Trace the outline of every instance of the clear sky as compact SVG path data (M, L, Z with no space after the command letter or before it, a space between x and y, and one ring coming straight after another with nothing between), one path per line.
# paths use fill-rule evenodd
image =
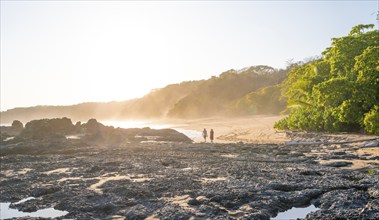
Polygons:
M119 101L143 96L152 89L183 81L205 79L230 69L238 69L254 65L267 65L277 68L284 68L288 60L293 59L297 61L320 54L331 42L331 38L347 35L352 27L358 24L376 24L377 1L255 1L109 1L1 1L1 110L38 105L66 105L92 101Z

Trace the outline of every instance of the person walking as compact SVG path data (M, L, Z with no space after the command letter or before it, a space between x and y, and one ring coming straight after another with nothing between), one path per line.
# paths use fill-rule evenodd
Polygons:
M210 131L210 137L211 143L213 143L214 137L214 132L212 128Z
M203 139L204 137L204 142L206 142L206 139L208 135L207 131L204 127L204 129L202 133Z

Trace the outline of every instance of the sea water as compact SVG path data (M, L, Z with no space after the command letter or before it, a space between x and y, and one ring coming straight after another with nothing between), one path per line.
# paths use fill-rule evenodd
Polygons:
M100 123L104 124L104 125L122 128L141 128L148 127L154 129L163 129L170 128L175 130L185 135L191 139L193 140L196 138L201 138L202 132L202 131L191 130L187 129L180 128L176 128L176 126L172 124L158 123L151 122L147 121L129 120L127 121L101 121Z
M112 126L118 128L116 127L123 128L143 128L148 127L154 129L159 129L170 128L173 126L169 124L160 123L156 123L148 121L138 120L128 120L120 121L114 120L116 121L101 121L99 122L107 126Z
M279 213L278 214L276 217L271 218L271 220L277 220L290 219L305 218L308 213L313 212L319 210L319 208L317 208L313 205L311 205L307 207L300 207L298 208L294 207L286 211Z
M50 218L54 218L58 217L63 216L69 213L70 212L58 210L53 208L47 208L35 211L36 212L23 212L16 209L10 208L11 203L0 203L0 219L16 218L25 217L35 217ZM35 199L34 197L29 197L13 204L19 204L25 202L29 200Z

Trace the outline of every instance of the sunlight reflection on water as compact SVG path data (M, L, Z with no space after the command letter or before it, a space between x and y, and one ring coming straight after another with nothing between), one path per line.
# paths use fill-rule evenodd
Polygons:
M0 203L0 219L19 218L31 217L42 218L54 218L66 215L69 212L65 211L57 210L53 208L47 208L38 210L34 212L23 212L16 209L10 208L11 203ZM13 204L19 204L25 202L29 200L36 199L33 197L29 197Z
M102 124L109 126L117 127L122 128L140 128L149 127L153 129L161 129L170 128L182 133L191 139L200 138L202 133L201 131L191 130L180 128L176 128L175 125L171 124L157 123L147 121L133 120L130 120L126 121L101 121Z
M107 126L112 126L116 128L118 127L121 128L140 128L149 127L153 129L159 129L170 128L173 126L169 124L161 124L147 121L137 120L126 120L124 121L103 121L99 122Z
M305 218L308 213L313 212L319 210L319 208L317 208L313 205L311 205L307 207L298 208L294 207L286 211L279 213L278 214L276 217L271 218L271 220L275 220L290 219Z

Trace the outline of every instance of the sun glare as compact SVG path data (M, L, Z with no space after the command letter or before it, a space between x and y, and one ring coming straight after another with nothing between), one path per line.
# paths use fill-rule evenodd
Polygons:
M141 128L148 127L154 129L161 129L173 127L169 124L159 123L155 122L146 120L120 120L114 121L110 120L108 121L102 121L101 123L107 126L112 126L116 128Z

